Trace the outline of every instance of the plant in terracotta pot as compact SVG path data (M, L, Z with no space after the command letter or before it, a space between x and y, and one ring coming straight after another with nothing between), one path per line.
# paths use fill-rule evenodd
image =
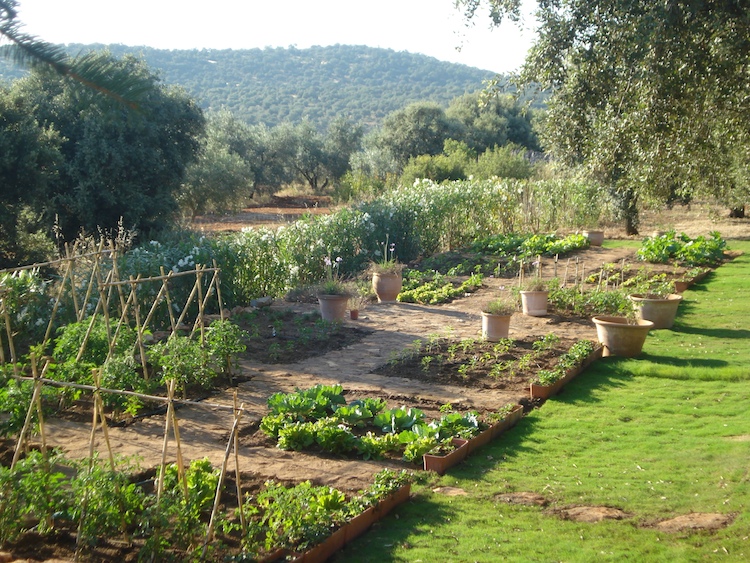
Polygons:
M491 342L497 342L508 337L510 320L512 315L518 309L516 300L509 296L501 296L486 303L482 309L482 337Z
M522 282L519 293L521 298L522 311L524 315L533 316L543 316L547 315L547 308L549 285L538 276L533 276Z
M682 296L675 292L674 282L657 279L656 281L648 280L637 287L635 292L628 296L633 303L636 319L651 321L654 329L667 329L673 327L679 304L682 300Z
M324 320L331 321L342 321L345 315L348 302L351 295L351 289L344 281L340 279L339 270L342 258L338 257L333 261L330 256L326 256L324 259L325 273L325 278L319 285L317 290L321 316Z
M377 297L379 302L395 302L397 297L401 290L403 282L402 272L404 265L397 261L395 243L390 243L387 236L385 241L379 245L382 249L375 252L381 259L371 262L369 270L372 275L372 288Z
M359 313L366 308L370 300L367 295L357 294L350 297L348 301L348 305L350 312L350 318L353 320L357 320L359 317Z

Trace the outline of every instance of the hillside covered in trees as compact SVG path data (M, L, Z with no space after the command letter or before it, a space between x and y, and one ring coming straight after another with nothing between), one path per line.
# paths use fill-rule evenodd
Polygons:
M118 45L76 45L68 45L68 51L73 54L94 49L108 49L117 58L129 53L141 57L148 66L159 73L165 83L180 85L205 109L225 109L249 124L277 125L285 121L298 122L307 118L323 131L336 116L344 116L367 127L377 125L388 114L416 101L433 101L445 107L453 98L482 89L484 80L494 78L494 73L458 64L443 62L428 56L379 48L340 45L299 49L293 47L238 50L166 50ZM21 76L23 71L13 68L7 60L0 58L0 77L11 78Z

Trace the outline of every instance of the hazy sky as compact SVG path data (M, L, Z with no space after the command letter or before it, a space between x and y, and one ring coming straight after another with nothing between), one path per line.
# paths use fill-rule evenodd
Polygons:
M207 1L189 0L19 0L19 16L26 32L55 43L119 43L132 46L142 45L164 49L281 47L343 44L364 45L425 54L441 60L460 63L496 72L505 72L518 69L533 38L532 19L528 18L523 31L510 22L490 31L487 16L476 18L472 27L468 28L451 0L214 0Z

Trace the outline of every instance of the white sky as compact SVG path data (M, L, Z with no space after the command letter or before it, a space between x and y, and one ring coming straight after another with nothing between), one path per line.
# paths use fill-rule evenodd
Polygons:
M451 0L250 0L19 0L19 18L26 32L53 43L98 43L137 46L143 45L161 49L287 47L294 45L298 48L339 44L372 46L424 54L446 61L460 63L495 72L510 72L520 66L533 39L533 19L527 18L524 31L510 21L491 31L487 16L475 17L474 25L468 28Z

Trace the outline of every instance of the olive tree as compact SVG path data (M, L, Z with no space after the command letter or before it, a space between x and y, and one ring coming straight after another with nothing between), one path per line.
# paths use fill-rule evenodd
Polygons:
M35 68L30 75L13 83L11 90L13 94L26 100L34 110L34 116L41 127L53 130L59 134L62 162L57 175L49 184L48 198L36 204L50 222L56 218L59 231L65 239L72 239L79 231L114 230L121 222L126 226L146 233L168 226L177 208L175 196L184 178L187 167L196 157L204 124L203 112L182 90L158 85L158 79L142 61L129 56L118 60L105 53L97 53L95 59L105 65L112 65L148 86L136 110L113 104L94 90L80 90L59 74L44 68Z
M674 194L701 194L715 196L732 206L748 199L748 166L750 159L750 100L747 87L750 76L750 20L745 0L539 0L536 15L539 23L538 36L519 75L522 83L537 83L551 92L542 137L548 151L559 160L584 167L591 175L606 183L620 200L629 233L637 233L637 205L640 198L661 201ZM494 24L506 18L519 19L522 0L455 0L469 18L475 17L479 7L488 7Z

